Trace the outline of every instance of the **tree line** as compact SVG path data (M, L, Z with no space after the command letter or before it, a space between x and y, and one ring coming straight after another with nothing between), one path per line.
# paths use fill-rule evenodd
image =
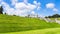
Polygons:
M59 14L55 14L51 16L47 16L44 18L60 18L60 15Z

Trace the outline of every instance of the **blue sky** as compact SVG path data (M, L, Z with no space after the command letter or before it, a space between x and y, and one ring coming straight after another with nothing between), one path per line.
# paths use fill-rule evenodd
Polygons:
M30 6L30 5L33 5L32 7L30 7L31 9L29 9L30 10L30 14L31 12L35 14L43 15L44 16L52 15L57 13L57 14L60 14L60 0L18 0L18 1L15 1L17 4L19 3L25 6L23 3L24 1L26 4ZM10 8L13 8L14 11L18 11L18 7L16 8L15 5L12 5L13 2L12 2L12 0L1 0L0 2L1 2L1 5L3 5L3 6L7 4ZM25 14L27 13L29 13L29 12L27 12L28 11L28 9L26 9L26 13ZM4 10L6 9L9 10L9 9L7 9L8 7L6 6L5 7L7 7L7 8L5 8ZM24 15L23 11L21 10L22 11L22 15ZM37 5L34 5L34 1L35 1L35 4L37 4ZM5 4L3 3L2 2L5 2ZM37 5L40 5L37 7ZM32 9L32 7L34 8ZM37 7L36 9L35 7ZM39 9L38 7L40 7ZM38 11L37 8L38 8ZM25 10L25 9L22 9ZM8 13L8 10L7 13ZM30 3L28 4L28 3ZM34 7L34 6L36 6ZM14 0L13 0L14 1ZM38 4L39 3L39 4ZM29 4L30 4L30 5ZM20 7L21 8L21 7ZM17 10L16 9L17 9ZM12 11L12 10L11 10ZM5 11L6 12L6 11ZM10 12L10 11L9 12ZM24 12L25 12L25 11Z

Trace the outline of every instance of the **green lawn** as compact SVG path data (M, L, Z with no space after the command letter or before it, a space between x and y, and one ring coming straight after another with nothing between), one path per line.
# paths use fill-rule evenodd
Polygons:
M31 18L25 17L13 16L4 15L0 15L0 33L4 33L15 32L27 31L32 30L42 29L51 28L55 28L60 27L60 24L54 23L49 23L43 20L36 18Z
M51 20L55 20L55 18L50 18Z
M49 28L51 29L47 29L35 30L27 31L19 32L7 33L0 33L3 34L60 34L60 28Z
M51 20L55 20L55 18L50 18ZM60 18L57 18L57 20L60 20Z
M60 20L60 18L57 19Z

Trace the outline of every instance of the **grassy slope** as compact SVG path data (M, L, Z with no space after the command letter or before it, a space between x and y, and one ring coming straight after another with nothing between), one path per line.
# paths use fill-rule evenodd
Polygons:
M16 30L16 32L20 31L24 31L36 29L51 28L58 27L60 26L60 25L55 23L48 23L43 20L41 20L37 18L28 18L24 17L12 16L4 15L0 15L0 33L9 32L15 32Z
M50 18L51 20L55 20L55 18ZM57 20L60 20L60 18L57 18Z
M35 30L27 31L19 32L7 33L1 33L4 34L60 34L60 28L49 28L51 29L47 29Z
M51 20L55 20L55 18L50 18Z

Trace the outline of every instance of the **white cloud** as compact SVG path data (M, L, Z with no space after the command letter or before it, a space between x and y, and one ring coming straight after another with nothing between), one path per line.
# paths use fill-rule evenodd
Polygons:
M35 1L33 3L37 6L37 10L40 10L41 6L40 8L41 3L36 1L37 0L33 0Z
M22 3L16 3L15 6L16 9L21 9L26 7L26 3L25 5L22 1Z
M40 14L39 17L43 17L42 18L46 16Z
M40 10L41 7L37 7L37 10Z
M41 6L40 8L41 3L38 2L37 5L37 10L40 10Z
M21 2L20 3L16 3L15 8L17 9L24 10L24 9L29 10L33 10L37 7L36 6L28 3L28 5L24 4L26 3Z
M0 0L1 3L2 0Z
M49 8L54 8L55 6L55 4L53 3L50 3L46 4L46 7Z
M28 13L28 12L33 11L36 7L36 6L28 3L28 5L24 4L26 3L20 2L21 3L17 3L15 6L15 8L16 10L14 11L19 11L18 14L26 16ZM16 12L16 13L17 13L18 12Z
M11 0L12 5L15 5L18 1L19 0Z
M3 0L0 0L0 5L1 7L1 2L3 2Z
M32 2L35 4L37 4L37 1Z
M33 12L32 10L31 14L35 14L34 10Z
M53 11L58 11L58 9L54 8Z
M53 11L57 11L59 10L55 8L55 4L53 3L48 3L47 5L46 3L46 8L49 8L53 10Z
M37 4L37 5L28 3L27 0L25 0L22 2L18 2L18 0L11 0L12 7L13 5L14 7L15 8L11 8L9 4L3 1L2 0L1 5L3 5L4 11L3 13L7 13L9 15L14 15L21 16L25 16L29 13L33 13L34 14L35 13L34 10L35 9L39 8L41 6L39 4ZM36 6L38 6L39 5L39 7ZM27 3L27 4L26 5L26 3Z
M39 2L36 4L39 6L42 4Z
M0 0L1 3L3 0Z
M1 2L1 6L2 4L5 11L6 10L10 8L10 6L5 2Z
M28 4L27 7L27 9L32 10L34 10L36 7L36 5Z
M24 0L24 3L27 4L28 2L28 0Z

